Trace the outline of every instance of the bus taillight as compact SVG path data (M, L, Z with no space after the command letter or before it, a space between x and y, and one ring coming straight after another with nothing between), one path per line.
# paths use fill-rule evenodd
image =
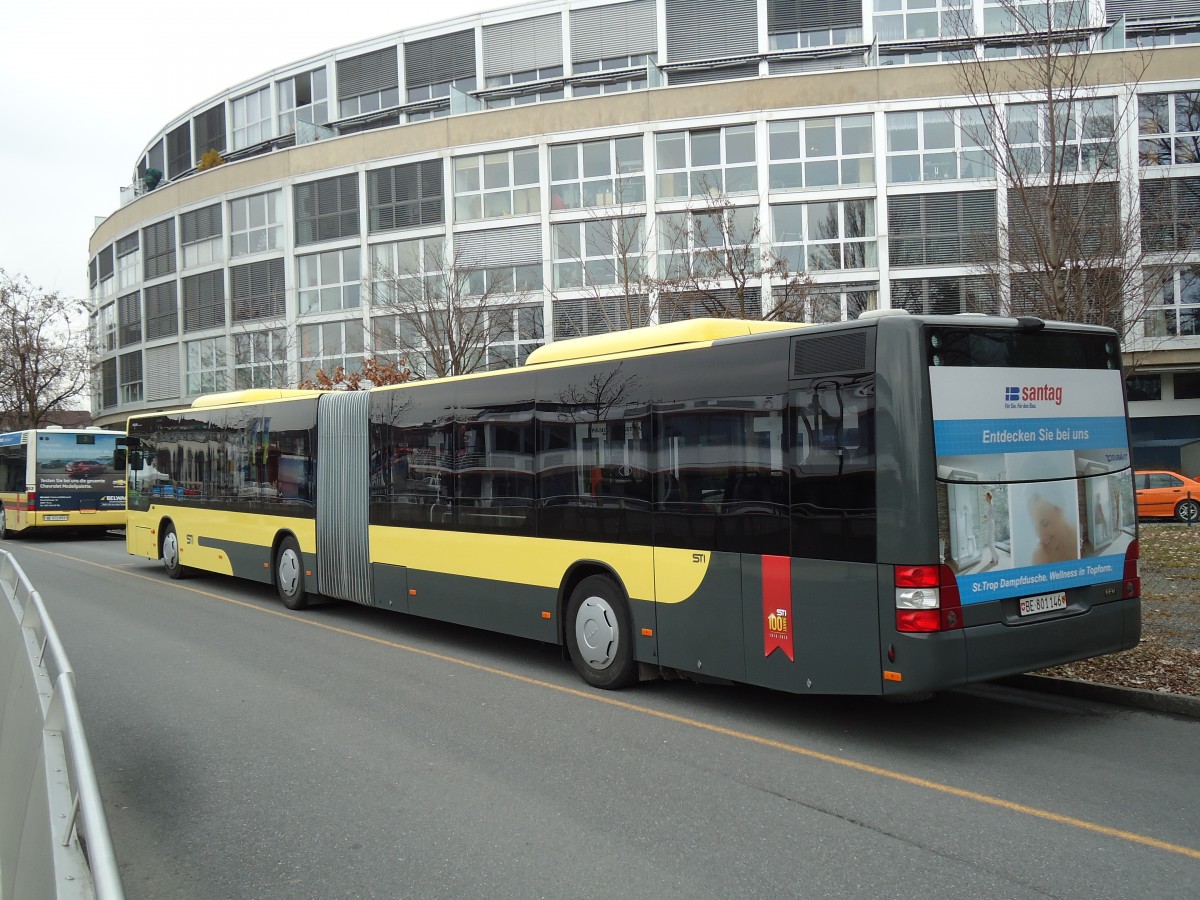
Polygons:
M36 493L31 491L27 495L25 511L29 512L33 512L37 510L36 499Z
M962 629L961 603L955 577L949 567L944 565L895 566L896 627L898 631L926 633Z
M1139 567L1140 549L1138 540L1132 540L1127 548L1124 563L1122 590L1122 599L1130 599L1140 596L1140 571Z

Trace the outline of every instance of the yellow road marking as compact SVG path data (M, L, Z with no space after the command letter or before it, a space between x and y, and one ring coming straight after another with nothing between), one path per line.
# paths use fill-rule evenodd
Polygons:
M122 568L33 547L27 549L189 592L341 635L362 640L582 699L603 704L746 742L963 799L1199 860L1200 850L1015 802L823 752L635 704L596 692L563 686L452 656L324 623L288 611L268 608L176 582L164 582L159 578Z

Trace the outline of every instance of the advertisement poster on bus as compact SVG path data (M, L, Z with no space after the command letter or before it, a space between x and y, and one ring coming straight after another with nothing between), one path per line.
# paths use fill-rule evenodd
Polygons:
M938 481L945 487L940 515L942 559L955 573L963 605L1014 597L1053 595L1073 587L1121 579L1125 551L1134 536L1136 517L1121 376L1118 371L936 367L930 369Z
M67 432L56 434L43 432L37 435L36 465L36 487L40 509L51 513L55 510L119 510L125 507L124 473L112 469L117 435L110 432Z

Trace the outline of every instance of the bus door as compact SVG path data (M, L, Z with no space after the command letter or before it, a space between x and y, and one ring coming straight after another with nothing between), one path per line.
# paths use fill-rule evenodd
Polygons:
M655 416L655 573L661 665L719 678L746 680L746 633L762 612L762 565L765 556L786 560L788 545L787 463L785 448L785 382L786 343L750 340L669 358L659 374Z
M772 543L759 538L763 555L745 571L747 681L796 692L875 693L879 691L878 628L878 580L876 564L875 431L875 377L868 370L870 337L865 331L795 337L784 439L790 524L788 549L767 549Z

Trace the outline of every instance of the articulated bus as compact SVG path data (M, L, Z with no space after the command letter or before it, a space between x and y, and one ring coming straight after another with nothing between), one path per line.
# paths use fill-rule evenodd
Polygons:
M0 539L35 528L39 531L54 529L103 531L125 526L125 464L123 451L118 451L118 441L124 438L124 433L93 427L74 429L50 426L42 429L32 429L0 434L0 497L3 501L3 514L0 518Z
M129 419L128 549L134 555L162 561L171 578L200 569L273 584L284 605L296 610L316 594L558 644L587 683L609 689L665 674L750 683L798 693L919 694L1133 647L1140 637L1140 581L1127 417L1116 335L1110 330L1035 319L885 313L821 327L724 320L696 320L547 344L516 369L351 392L257 391L202 397L190 408Z

